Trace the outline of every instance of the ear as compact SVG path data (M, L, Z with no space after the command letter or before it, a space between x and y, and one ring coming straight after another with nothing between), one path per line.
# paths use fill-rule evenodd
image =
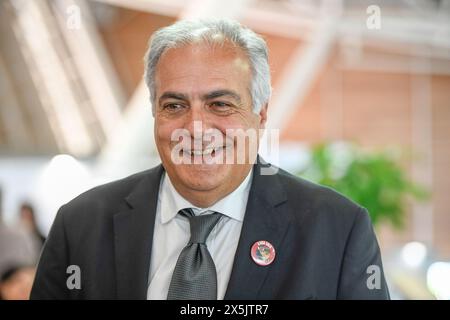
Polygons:
M261 109L259 113L260 117L260 127L261 129L265 129L265 126L267 121L267 117L268 103L266 103Z

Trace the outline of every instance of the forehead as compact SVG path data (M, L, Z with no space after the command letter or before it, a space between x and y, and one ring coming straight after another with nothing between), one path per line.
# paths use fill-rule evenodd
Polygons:
M156 87L157 91L163 90L184 91L216 89L224 86L231 87L238 91L242 87L248 88L251 75L250 65L247 57L244 51L240 48L228 42L219 44L201 43L196 43L169 49L162 54L157 66L155 76Z

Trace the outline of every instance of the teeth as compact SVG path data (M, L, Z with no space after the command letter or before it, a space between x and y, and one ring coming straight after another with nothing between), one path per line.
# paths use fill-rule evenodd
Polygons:
M203 150L188 150L184 149L184 152L188 153L189 155L200 156L208 155L212 153L213 151L217 152L219 150L223 148L224 147L216 147L212 148L208 148Z

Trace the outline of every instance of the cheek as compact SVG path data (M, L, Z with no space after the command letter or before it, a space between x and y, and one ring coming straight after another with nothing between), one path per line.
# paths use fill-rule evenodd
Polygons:
M172 131L169 125L159 125L155 130L155 139L157 148L162 159L166 159L170 156L171 148L171 133Z
M177 127L175 122L169 121L157 120L155 123L155 136L158 142L162 142L166 143L171 141L172 134Z
M259 117L252 113L237 113L232 116L225 118L217 123L217 127L223 132L225 133L227 129L244 129L244 130L252 128L259 129Z

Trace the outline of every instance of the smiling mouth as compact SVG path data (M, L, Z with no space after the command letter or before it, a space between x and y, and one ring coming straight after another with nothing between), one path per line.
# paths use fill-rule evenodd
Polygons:
M182 149L185 154L192 156L215 156L215 154L221 151L226 148L223 146L217 146L219 147L214 147L206 148L201 150L183 149Z

